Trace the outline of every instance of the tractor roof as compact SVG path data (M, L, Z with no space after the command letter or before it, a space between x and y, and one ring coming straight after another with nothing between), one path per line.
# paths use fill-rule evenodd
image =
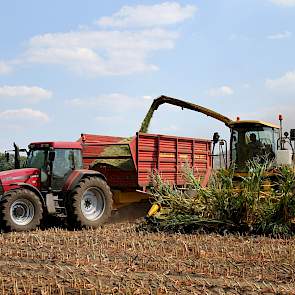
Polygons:
M272 123L267 122L263 121L249 120L237 120L239 121L235 121L231 122L229 126L232 127L236 127L246 125L258 125L262 126L269 127L277 129L281 129L280 128L279 126Z
M57 141L55 142L34 142L29 145L29 147L33 149L36 148L45 148L49 147L63 149L82 149L81 143L79 142L65 142Z

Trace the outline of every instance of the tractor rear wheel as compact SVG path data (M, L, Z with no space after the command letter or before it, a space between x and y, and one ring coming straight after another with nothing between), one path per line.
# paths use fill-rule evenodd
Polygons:
M112 194L109 187L105 181L97 177L88 178L82 179L68 199L68 217L70 226L76 228L96 228L105 223L109 218L111 214L112 208L113 203Z
M5 231L29 231L34 229L40 225L43 215L43 207L41 202L39 198L36 194L29 190L25 189L15 189L7 192L3 197L0 203L1 225Z

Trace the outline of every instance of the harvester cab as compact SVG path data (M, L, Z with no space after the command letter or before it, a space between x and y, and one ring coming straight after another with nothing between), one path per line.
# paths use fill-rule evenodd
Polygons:
M280 129L278 126L268 123L260 121L242 121L238 120L230 125L231 130L230 149L230 156L231 164L235 165L237 171L241 172L247 170L247 163L254 158L258 158L262 161L272 161L276 159L277 155L278 148L277 147L279 139L279 134Z
M286 165L294 165L294 130L292 129L290 133L291 137L287 131L283 136L282 118L280 114L280 126L261 121L252 121L248 120L246 121L238 120L230 124L231 135L230 142L230 161L232 165L235 165L236 172L242 172L247 171L247 163L254 158L261 162L272 161L275 166Z

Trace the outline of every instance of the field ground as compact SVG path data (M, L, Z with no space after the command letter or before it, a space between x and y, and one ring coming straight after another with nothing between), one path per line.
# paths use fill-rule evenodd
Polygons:
M295 239L272 239L264 237L249 237L209 235L190 235L140 232L136 230L137 225L126 222L107 225L100 229L95 230L71 231L55 229L25 233L9 233L0 235L0 294L186 294L295 294Z

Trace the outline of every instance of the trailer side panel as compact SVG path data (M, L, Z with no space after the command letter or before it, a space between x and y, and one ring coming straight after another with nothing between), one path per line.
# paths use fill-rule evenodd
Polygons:
M145 187L150 185L151 175L154 171L158 171L163 179L178 186L182 186L186 183L183 177L183 171L185 166L188 166L194 170L194 175L198 178L200 178L203 186L207 184L212 168L212 158L210 153L211 149L211 142L207 140L170 136L139 133L137 135L137 165L138 183L140 187Z

